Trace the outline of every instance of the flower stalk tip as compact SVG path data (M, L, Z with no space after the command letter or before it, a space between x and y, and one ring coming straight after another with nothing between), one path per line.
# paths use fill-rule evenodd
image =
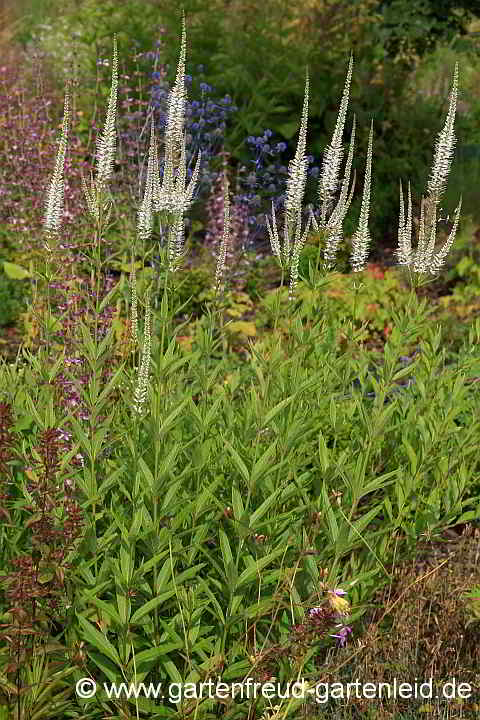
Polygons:
M59 234L61 225L61 216L63 208L64 196L64 179L63 177L70 117L70 83L68 83L65 95L62 131L56 158L55 166L46 201L43 228L48 235Z

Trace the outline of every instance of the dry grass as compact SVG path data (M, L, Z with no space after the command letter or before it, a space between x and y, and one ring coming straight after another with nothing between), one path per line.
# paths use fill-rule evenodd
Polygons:
M427 540L418 545L415 557L408 563L395 567L393 583L378 594L362 641L363 649L355 658L351 677L374 683L412 682L417 678L419 683L432 679L434 688L453 678L459 683L470 683L474 695L462 704L449 703L449 717L478 717L478 694L480 687L480 620L474 620L464 596L473 587L480 586L480 530L466 527L460 536L451 531L443 539ZM444 717L445 706L434 700L376 700L355 700L355 708L363 713L375 706L375 719L401 717L395 713L417 713L422 707L428 717Z

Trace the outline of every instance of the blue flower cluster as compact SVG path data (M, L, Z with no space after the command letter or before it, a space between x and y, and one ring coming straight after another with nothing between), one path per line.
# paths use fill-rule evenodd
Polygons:
M208 191L215 181L217 174L209 172L208 165L210 160L220 151L224 138L224 133L229 115L236 111L237 107L233 105L231 97L227 95L218 101L213 101L207 97L214 89L206 83L202 81L199 85L201 93L201 100L186 101L186 112L185 125L187 136L186 156L187 166L187 179L191 178L198 153L201 148L202 158L199 183L195 192L194 199ZM156 126L164 131L168 117L167 112L169 92L168 84L161 78L160 73L152 73L152 78L159 81L151 89L151 100L154 110ZM187 85L191 86L193 82L191 75L185 75L185 81ZM197 72L202 73L204 65L198 65ZM161 176L163 173L163 161L159 163Z
M246 139L246 143L255 151L255 159L251 161L255 168L248 175L243 182L248 189L246 194L235 196L237 201L260 207L262 200L266 201L267 208L257 215L249 217L249 222L252 226L251 242L255 242L258 236L266 237L266 226L265 213L271 218L271 205L273 200L276 214L278 209L285 201L288 176L288 167L279 159L274 162L270 162L265 166L267 156L277 158L288 150L288 144L282 141L275 144L269 142L273 134L272 130L266 129L263 135L258 137L250 136ZM313 178L318 177L319 169L316 165L307 171L307 176ZM311 204L304 209L304 220L310 215ZM308 155L309 164L314 162L314 156ZM317 209L314 213L317 217L319 213ZM258 192L254 192L255 188Z
M271 217L271 205L273 200L275 211L284 203L288 176L287 162L280 157L289 149L286 142L272 142L273 131L268 128L261 137L248 136L245 143L254 151L255 157L251 162L253 166L249 172L244 166L240 166L237 177L237 194L233 195L235 204L248 208L249 245L254 246L258 238L267 239L265 214ZM203 151L198 184L193 199L208 195L222 171L214 172L209 169L210 161L220 152L224 142L227 122L238 109L232 102L231 96L227 95L220 99L211 99L215 88L203 81L199 83L200 98L186 102L186 120L185 125L187 136L186 158L187 164L187 179L191 178L198 151ZM158 72L152 72L151 76L154 82L151 91L151 98L157 127L165 129L168 117L167 113L169 92L169 88L164 76ZM308 177L317 178L320 168L315 165L308 170ZM187 86L193 87L192 75L184 75ZM304 222L309 217L311 204L304 209ZM203 65L197 65L198 75L203 76L205 69ZM163 159L159 159L160 174L163 175ZM309 163L314 163L314 158L311 154L308 158ZM314 213L317 217L319 213L317 209Z

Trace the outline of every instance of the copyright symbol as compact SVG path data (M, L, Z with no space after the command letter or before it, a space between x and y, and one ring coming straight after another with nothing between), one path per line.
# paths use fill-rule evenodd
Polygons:
M97 687L96 683L93 679L89 678L81 678L76 684L76 694L81 698L86 699L91 698L95 695Z

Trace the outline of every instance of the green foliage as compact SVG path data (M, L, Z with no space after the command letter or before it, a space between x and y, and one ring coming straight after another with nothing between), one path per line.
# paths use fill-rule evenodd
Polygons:
M178 282L178 286L176 294L176 300L178 304L184 306L181 312L188 316L192 313L196 315L200 314L201 310L210 290L212 286L212 277L211 270L203 267L199 267L179 272Z
M381 0L379 9L382 19L382 32L386 49L389 55L406 59L415 55L422 57L429 51L433 50L439 42L448 43L460 32L465 33L472 13L479 14L478 5L475 0Z
M23 280L23 277L15 278L8 275L3 266L0 271L0 327L10 326L15 324L18 320L21 313L25 310L29 294L28 281ZM10 268L15 268L19 266L10 264Z
M256 253L253 252L248 255L249 269L244 287L246 291L252 299L257 300L265 296L266 290L279 281L279 276L278 266L274 257L269 254L266 257L256 260Z
M299 262L299 277L308 277L310 264L315 267L322 258L325 247L325 242L321 239L320 234L310 233L301 254ZM349 260L351 252L351 243L344 241L340 246L336 255L336 269L340 272L348 273L350 269Z

